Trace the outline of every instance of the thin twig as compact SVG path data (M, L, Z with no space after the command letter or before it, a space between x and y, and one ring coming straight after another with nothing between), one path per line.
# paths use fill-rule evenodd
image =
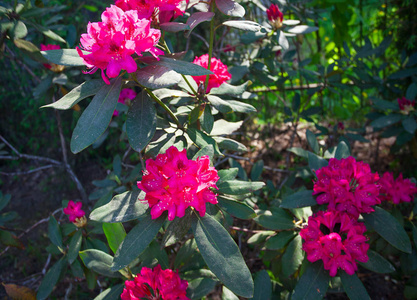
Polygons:
M254 233L258 233L265 232L265 230L252 230L244 228L242 228L234 226L230 226L229 228L233 230L245 232Z
M43 269L42 270L42 274L45 275L46 273L46 271L50 263L51 258L51 254L49 254L46 262Z
M0 171L0 174L8 176L13 176L26 175L37 172L42 170L47 169L54 167L54 165L47 165L38 168L26 171L21 171L9 173Z

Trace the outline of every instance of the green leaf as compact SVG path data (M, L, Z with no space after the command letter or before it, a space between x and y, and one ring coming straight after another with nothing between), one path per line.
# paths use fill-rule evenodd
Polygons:
M248 31L256 32L260 30L262 26L255 22L246 20L234 20L232 21L226 21L222 23L222 25L238 29Z
M162 56L160 56L160 60L159 61L154 63L154 65L161 65L169 68L180 74L186 75L197 76L205 75L209 75L213 74L212 72L196 64L192 63Z
M297 235L290 243L287 248L282 257L282 272L285 277L289 277L298 269L301 264L303 260L304 255L302 248L302 239L300 235Z
M399 250L407 253L411 253L411 243L409 238L403 227L397 220L396 218L389 213L383 209L379 207L375 207L375 211L369 214L361 214L365 220L367 228L373 229L390 244Z
M178 252L175 258L174 264L174 268L177 269L186 264L190 261L195 253L197 253L197 246L196 242L194 238L187 240Z
M236 2L232 0L216 0L215 2L217 7L223 14L234 17L243 17L245 14L245 9L241 5Z
M296 26L287 30L288 33L297 34L307 34L318 30L319 28L315 26L299 25L297 26Z
M230 199L222 197L218 197L218 201L221 208L225 210L228 213L235 217L242 219L248 220L253 218L257 216L255 212L252 208L245 204L245 203Z
M318 170L328 165L328 161L321 157L309 152L308 155L308 159L309 167L313 173Z
M318 204L312 194L314 192L310 190L303 190L290 195L285 197L282 202L280 206L280 207L285 208L297 208L311 206Z
M373 97L371 97L370 100L371 100L374 107L376 107L376 108L384 111L389 110L398 111L399 109L398 105L399 104L388 101L380 99Z
M24 249L25 248L21 241L13 234L9 231L0 229L0 244L2 244L6 246L16 247L22 249Z
M194 213L193 218L192 226L195 238L200 252L211 271L233 292L238 295L244 297L249 298L253 296L254 284L249 270L236 244L224 227L207 213L204 218Z
M415 76L413 75L417 74L417 68L411 68L409 69L403 69L396 72L388 76L388 79L401 79L406 77Z
M403 120L402 124L405 130L411 134L413 135L417 128L417 124L416 120L412 117L409 117L404 120Z
M66 263L65 256L64 256L50 268L43 279L39 287L36 298L39 300L42 300L47 299L50 294L57 283L59 279L61 273Z
M223 169L218 171L218 176L219 176L221 181L229 181L235 179L238 173L239 169L237 168L230 168L228 169Z
M91 270L99 274L109 277L119 277L119 273L115 273L110 268L113 260L112 256L100 250L94 249L88 249L80 252L79 251L79 255L83 262L86 267Z
M258 182L252 182L236 180L232 180L228 181L224 181L220 183L217 185L219 194L220 193L232 195L240 195L244 194L251 193L260 189L264 186L265 186L265 183L257 181Z
M339 160L343 158L346 158L350 156L350 151L349 147L344 141L340 141L337 147L335 154L335 158Z
M103 223L102 225L104 233L107 239L108 244L111 250L115 253L126 236L126 233L122 223Z
M182 78L180 74L170 68L166 66L158 65L150 65L140 69L136 73L136 78L140 84L148 88L155 89L163 88L171 86L176 84L180 82Z
M402 117L402 115L398 114L392 114L384 116L383 116L371 122L371 126L377 129L390 126L401 121Z
M366 290L364 286L357 276L356 274L350 275L343 271L340 271L339 274L345 291L349 298L349 299L353 300L358 299L362 300L371 299Z
M272 250L279 250L285 247L289 241L295 237L296 233L293 231L284 231L280 232L276 235L271 237L266 241L265 246L267 249Z
M1 24L1 31L9 30L9 33L13 40L14 39L21 39L25 37L27 35L28 31L26 25L21 21L12 21L14 22L9 22Z
M212 138L218 143L218 145L221 149L232 150L230 151L241 152L247 152L247 150L246 146L232 139L221 137L216 136L216 137Z
M287 51L289 48L289 44L288 40L283 31L279 30L278 29L277 34L278 44L281 46L284 51Z
M264 231L256 233L248 239L247 243L250 244L258 244L262 243L270 236L275 234L275 231Z
M49 237L52 243L61 249L63 249L62 236L60 228L57 221L53 215L51 215L49 219L48 226L48 231Z
M216 283L215 281L209 278L198 278L188 282L188 286L186 294L188 298L193 299L200 299L205 296L209 293L214 290Z
M309 130L307 128L306 135L308 143L313 151L317 154L319 153L319 145L317 141L316 135Z
M191 215L189 211L187 210L184 217L180 218L175 218L168 226L161 243L161 247L167 247L176 243L183 238L186 233L190 230L191 224Z
M255 181L261 179L262 171L263 173L264 164L263 160L260 160L256 162L252 167L250 176L251 180Z
M229 84L225 82L220 85L219 87L210 89L210 93L212 95L226 95L239 96L243 94L246 90L248 85L249 85L250 81L248 81L238 86L234 86Z
M142 91L132 102L132 105L129 110L127 115L126 126L126 131L130 145L135 151L140 152L144 149L153 137L155 133L157 124L156 120L157 120L156 110L152 100L146 92Z
M115 255L113 262L111 266L111 270L116 271L121 269L127 266L143 252L148 246L155 237L165 220L165 217L160 217L156 219L152 219L151 215L147 215L140 220L139 224L132 228L124 240L121 244Z
M187 32L185 36L188 38L194 28L199 24L206 21L210 21L214 16L215 14L212 12L195 12L188 18L186 23L189 27L189 31Z
M200 118L199 118L201 125L201 126L209 135L211 131L212 131L214 123L214 118L212 114L211 109L209 105L206 105L202 114Z
M78 86L73 89L59 100L50 104L42 106L41 108L49 107L61 110L66 110L72 108L76 104L82 100L86 98L96 94L105 84L102 79L94 79L85 82Z
M9 194L3 195L0 190L0 211L6 207L9 203L11 198L11 195Z
M239 298L231 291L225 286L223 286L222 289L222 300L239 300Z
M223 119L219 119L214 122L214 127L212 132L210 133L213 135L230 135L241 127L243 123L243 121L235 122L229 122Z
M166 22L161 24L160 25L160 29L169 32L178 32L187 30L191 30L190 29L189 25L183 23L177 22Z
M212 145L208 145L201 149L193 156L192 160L197 160L197 158L204 156L209 156L211 162L213 160L214 154L214 149Z
M193 128L187 128L187 133L190 138L199 148L203 148L209 145L212 145L214 149L216 154L221 155L223 155L220 151L217 144L213 138L207 135L201 131Z
M417 83L413 82L414 83L411 83L407 89L406 96L405 96L406 98L411 100L416 98L417 94Z
M76 258L77 258L81 247L82 239L82 230L80 229L75 232L75 233L72 237L70 242L68 251L67 256L67 257L69 264L72 264Z
M395 269L389 261L376 252L372 250L367 250L367 254L369 258L367 262L363 263L359 262L359 264L368 269L374 272L379 273L385 274L386 273L390 273L395 271Z
M303 157L307 159L308 157L308 155L309 151L307 151L301 148L297 147L290 147L292 148L288 148L287 151L289 151L297 155L298 156Z
M47 63L48 61L44 58L40 52L39 48L32 43L28 41L20 39L16 39L13 41L15 45L32 59L43 63Z
M136 219L144 215L149 207L147 203L143 201L145 193L138 190L135 191L129 191L122 194L116 195L109 203L98 208L92 211L90 215L90 219L95 221L102 222L110 223L125 222Z
M329 284L330 276L329 278L328 271L324 270L323 263L318 263L318 262L308 266L306 270L299 280L294 290L294 292L291 298L293 300L309 300L322 299L326 294Z
M54 63L58 65L71 66L85 66L84 62L75 49L58 49L60 50L55 50L41 51L41 54L50 62Z
M85 110L78 121L73 133L71 140L71 150L74 154L78 153L95 142L104 132L107 128L112 118L119 96L122 82L121 77L116 78L118 79L112 80L111 84L102 87Z
M255 107L251 105L240 101L232 100L228 100L227 102L234 112L248 113L255 112L257 111Z
M272 285L271 280L266 270L261 270L255 274L254 287L254 294L252 299L255 300L270 300L272 295Z
M95 296L94 300L116 300L120 299L120 296L123 291L124 287L124 284L116 284L118 285L113 285L113 286L107 289L102 292L96 297Z
M272 207L270 211L268 209L262 213L258 213L258 217L254 219L258 224L268 229L276 230L280 230L293 229L295 226L292 217L283 209L275 207Z

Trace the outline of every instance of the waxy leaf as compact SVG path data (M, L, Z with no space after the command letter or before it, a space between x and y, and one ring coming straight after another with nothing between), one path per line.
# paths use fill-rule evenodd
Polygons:
M49 61L58 65L71 66L83 66L85 65L82 58L79 55L76 49L58 49L60 50L55 50L41 51L41 54Z
M223 25L242 30L256 32L260 30L262 26L255 22L246 20L237 20L235 21L226 21L221 24Z
M309 152L308 153L308 159L309 167L314 174L316 173L314 172L328 165L328 161L325 159L313 153Z
M140 220L139 224L132 228L123 241L120 246L115 255L111 268L112 271L116 271L121 269L127 266L143 252L148 246L155 237L165 220L165 217L162 216L157 219L152 219L150 213Z
M329 284L330 277L329 276L328 271L325 270L322 262L316 262L316 263L309 265L304 273L299 280L294 290L291 300L314 300L323 299L327 291Z
M145 193L139 190L135 191L130 191L114 196L112 200L108 203L104 205L93 210L90 215L90 219L95 221L102 222L110 223L125 222L136 219L144 215L149 207L147 203L143 200L145 196Z
M60 228L57 221L53 215L51 215L49 219L48 226L48 231L49 237L52 243L61 249L63 249L62 238L62 236Z
M80 229L75 232L75 233L72 237L70 242L68 251L67 258L69 263L72 264L77 257L78 257L79 251L81 247L82 239L82 230Z
M95 142L106 130L112 118L119 96L122 82L120 76L119 78L114 79L110 85L106 85L102 87L85 110L78 121L73 133L71 140L71 150L74 154L78 153Z
M194 213L192 225L194 236L201 254L210 269L220 280L226 286L235 294L244 297L249 298L253 296L254 284L249 270L236 244L224 227L208 214L202 217Z
M251 193L262 188L265 184L266 183L260 182L252 182L235 180L231 180L229 181L224 181L217 185L218 189L219 189L218 192L221 193L232 195L239 195L244 194Z
M135 151L140 152L144 149L153 137L155 133L157 125L157 116L155 107L152 100L147 93L143 91L133 100L132 105L129 110L127 115L126 126L126 132L128 137L129 143Z
M280 207L285 208L297 208L311 206L318 204L312 194L314 192L310 190L303 190L305 191L300 191L285 197L282 202L280 206Z
M214 154L214 149L212 145L207 145L201 149L193 156L192 160L196 160L200 157L205 156L209 156L211 162L213 160Z
M318 154L319 152L319 145L317 141L316 135L309 130L307 128L306 134L307 140L310 146L314 153Z
M178 22L168 22L160 24L160 29L169 32L178 32L186 30L190 30L190 26L187 24L182 23Z
M167 229L163 237L163 239L161 243L161 247L167 247L176 243L183 238L186 233L190 230L191 226L191 215L189 211L187 209L185 216L181 218L176 218L169 224Z
M65 256L64 256L50 268L43 279L39 287L36 298L39 300L42 300L47 299L50 294L54 288L58 281L61 273L65 265L66 261Z
M212 95L227 95L238 96L243 94L246 90L246 89L250 82L248 81L242 84L243 85L235 86L231 85L225 82L220 85L219 87L210 89L210 93Z
M236 200L230 199L223 197L218 197L218 201L221 208L225 210L228 213L235 217L242 219L251 219L257 216L254 210L250 207L244 203Z
M94 249L89 249L79 252L80 257L87 268L97 273L110 277L119 277L119 273L113 272L110 268L113 260L112 256L100 250Z
M271 280L266 270L261 270L263 271L260 271L255 274L254 287L254 294L253 298L250 299L254 300L269 300L271 299L272 291L272 285Z
M189 283L187 288L186 295L188 298L193 299L200 299L205 296L213 290L216 284L217 283L213 280L209 278L198 278L187 282Z
M213 74L212 72L196 64L171 58L161 56L159 61L155 62L154 65L159 65L167 67L175 71L180 74L187 75L195 76L208 75Z
M282 230L291 229L295 227L293 219L285 210L280 208L272 207L270 211L267 210L262 213L258 213L258 217L254 219L258 224L268 229L277 230Z
M281 46L284 51L287 51L289 48L289 43L287 38L284 33L280 30L278 30L277 35L278 40L278 44Z
M217 8L223 13L223 14L234 17L243 17L245 14L245 9L239 4L235 1L231 0L215 0Z
M113 286L107 289L102 292L96 297L95 296L94 300L119 300L120 298L120 296L124 288L124 284L116 284L118 285L113 285Z
M302 249L302 239L300 235L297 235L290 243L287 248L282 257L282 272L285 277L289 277L298 269L302 262L303 261L304 253Z
M398 114L389 114L391 115L383 116L371 122L371 126L377 129L390 126L401 121L402 117L402 115Z
M343 271L339 271L339 274L345 291L349 298L350 299L360 299L362 300L371 299L364 286L361 281L356 274L350 275Z
M343 158L346 158L350 156L350 150L348 145L343 141L340 141L338 145L335 154L335 158L339 160Z
M369 260L365 263L363 263L359 262L359 264L368 269L374 272L383 274L386 273L390 273L395 271L395 269L389 261L376 252L372 250L368 250L367 253Z
M176 84L180 82L182 78L180 74L170 68L166 66L161 65L157 64L150 65L140 69L135 73L137 79L140 84L148 88L154 89L165 88Z
M375 212L368 214L362 214L368 229L370 228L373 229L390 244L399 250L407 253L411 253L411 243L409 238L402 225L398 222L396 218L389 213L383 209L379 207L375 207Z
M280 232L276 235L271 237L266 241L265 246L267 249L274 250L278 250L284 248L288 243L291 240L297 235L294 231L284 231Z
M198 147L203 148L209 145L212 145L214 149L216 154L223 155L220 151L216 142L213 138L207 135L203 132L199 130L192 128L188 128L187 133L190 138Z
M124 239L126 235L126 233L122 223L103 223L102 225L104 233L107 239L110 249L115 253Z
M76 104L82 100L88 97L96 94L105 84L102 79L94 79L85 82L78 86L73 89L59 100L53 103L46 105L42 106L41 108L49 107L61 110L66 110L72 108Z
M199 24L206 21L209 21L214 17L215 13L213 12L196 12L190 16L187 20L186 24L189 26L189 30L186 34L186 37L188 37L191 33L194 28Z
M297 34L305 34L313 32L318 30L319 28L315 26L299 25L297 26L296 26L287 30L288 33Z

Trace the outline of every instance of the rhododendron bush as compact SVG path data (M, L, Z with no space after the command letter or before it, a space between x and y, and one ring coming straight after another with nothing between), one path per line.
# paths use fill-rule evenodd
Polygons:
M352 154L353 141L366 139L339 120L326 127L319 125L320 98L332 81L333 73L344 72L328 68L320 74L302 68L310 63L295 57L302 44L303 36L318 31L319 27L300 24L300 20L290 19L290 5L272 3L267 7L255 2L244 5L234 0L198 1L174 0L119 0L106 3L104 11L84 25L85 30L72 46L40 45L40 49L26 41L24 49L37 59L42 67L51 101L41 108L59 110L74 110L74 125L69 142L72 154L111 153L112 157L103 159L111 168L104 178L92 182L95 190L87 196L63 202L62 219L51 215L48 221L48 234L53 252L59 259L48 269L37 291L37 299L51 298L68 269L77 281L85 281L97 299L209 299L214 295L223 299L318 299L324 297L329 289L343 291L352 299L368 299L369 295L358 274L369 272L385 274L400 272L399 261L415 260L417 234L414 199L417 189L414 181L401 173L389 172L378 173L367 163ZM239 155L256 148L238 134L239 127L251 130L256 113L269 111L269 97L290 78L290 90L295 88L291 78L298 76L308 82L306 88L299 79L300 90L309 89L311 75L326 79L305 93L294 93L293 99L279 95L285 107L282 112L294 133L287 150L298 156L296 167L290 167L290 156L287 157L287 171L268 167L260 160L251 165L251 159ZM402 97L388 105L390 115L379 116L369 124L378 130L393 126L400 132L413 134L417 129L413 99ZM315 124L318 134L305 130L309 149L292 147L300 119ZM279 186L261 176L264 169L287 175ZM333 147L325 147L316 139L325 133L335 141ZM22 36L16 37L4 26L4 37L20 45ZM71 175L71 166L63 149L63 162L57 164ZM60 128L61 146L65 150L64 131ZM76 74L77 80L69 81L67 74ZM243 168L235 159L249 162ZM416 269L404 274L414 277ZM194 45L195 39L203 40L202 44ZM205 37L199 32L207 28ZM259 10L263 16L255 18Z

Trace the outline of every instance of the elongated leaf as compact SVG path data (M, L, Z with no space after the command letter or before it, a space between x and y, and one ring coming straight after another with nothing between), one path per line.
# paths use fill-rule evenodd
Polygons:
M195 12L188 18L186 23L189 27L189 31L186 33L186 37L188 37L191 33L194 28L199 24L206 21L210 21L214 16L215 15L214 12Z
M260 271L255 274L254 287L254 296L250 299L257 300L270 300L272 295L272 285L271 280L266 270L261 270L263 271Z
M335 157L335 158L339 160L343 158L346 158L350 156L350 150L348 145L343 141L340 141L338 145L336 150Z
M48 229L49 237L52 243L61 249L63 249L62 238L62 234L59 226L57 221L54 216L51 215L49 219L48 225Z
M362 300L371 299L364 286L357 276L356 274L350 275L343 271L342 271L340 272L339 272L342 284L343 284L344 289L348 296L351 300L359 299Z
M280 207L285 208L297 208L311 206L318 204L312 194L313 191L309 190L305 190L303 191L297 192L288 196L284 198Z
M231 291L225 286L223 286L222 289L222 300L239 300L239 298Z
M202 218L198 215L194 213L192 226L198 247L205 261L212 272L234 293L243 297L249 298L253 296L254 284L249 270L236 244L224 227L208 214Z
M191 226L191 215L189 211L187 211L184 217L180 218L175 218L169 225L163 237L163 239L161 243L161 247L167 247L176 243L183 238L186 233L190 230Z
M227 150L231 150L237 152L247 152L247 149L245 145L236 141L232 139L221 137L218 136L213 138L218 144L219 148Z
M70 92L57 101L53 103L46 105L42 106L41 108L49 107L61 110L66 110L72 108L76 104L82 100L99 92L105 83L102 79L94 79L85 82L71 90Z
M107 289L102 292L96 297L95 296L94 300L116 300L120 299L120 296L124 288L124 284L116 284L118 285L113 285L113 286Z
M235 1L231 0L215 0L217 8L223 13L223 14L234 17L243 17L245 14L245 9L239 4Z
M155 108L152 100L144 90L134 99L132 105L129 110L127 115L126 126L126 132L128 136L129 143L135 151L140 152L144 149L153 137L155 133L157 124L157 117Z
M57 283L59 279L61 273L65 265L66 259L65 261L65 256L64 256L49 269L42 281L39 287L37 294L37 298L38 300L42 300L47 299L50 294Z
M160 29L169 32L178 32L186 30L190 30L190 28L188 24L181 23L177 22L168 22L160 24Z
M318 262L308 266L305 272L300 279L295 287L294 292L291 298L293 300L310 300L323 299L327 291L329 284L330 276L329 278L328 271L324 270L323 263Z
M264 232L259 232L255 234L251 237L248 239L247 243L250 244L258 244L262 243L270 236L275 234L275 231L262 231Z
M122 194L116 195L109 203L98 208L92 211L90 215L90 219L96 221L110 223L125 222L136 219L144 215L149 206L146 202L142 201L145 197L145 193L140 191L130 191Z
M73 236L72 237L69 246L67 257L69 263L72 264L74 260L78 257L79 251L81 247L82 239L82 230L77 230Z
M276 235L271 237L266 241L265 246L267 249L274 250L278 250L284 248L290 240L294 238L296 235L296 233L292 231L283 231L281 232L280 232Z
M113 260L112 256L102 251L95 249L89 249L79 252L80 257L87 268L97 273L110 277L118 277L119 273L113 272L110 268Z
M231 85L225 82L220 85L219 87L210 89L210 93L212 95L227 95L238 96L243 94L246 90L246 89L250 82L248 81L238 86Z
M200 299L205 296L213 290L216 284L217 283L213 280L209 278L198 278L190 281L187 290L187 297L191 299Z
M103 223L102 227L105 235L107 239L110 249L115 253L126 236L126 233L122 223Z
M220 206L228 213L235 217L242 219L251 219L257 216L255 212L252 208L245 204L245 203L230 199L222 197L218 197L218 201Z
M211 95L208 95L207 98L210 102L211 106L212 105L218 110L223 113L228 113L232 111L233 111L232 106L227 102L229 101L224 100L219 97Z
M274 230L280 230L291 229L295 227L292 217L288 215L284 209L274 207L269 211L264 211L263 213L259 213L258 216L254 220L260 225L266 228Z
M234 20L232 21L226 21L222 23L222 25L238 29L246 31L250 31L255 32L259 31L261 29L261 25L255 22L246 20Z
M110 122L117 103L121 88L121 79L120 77L112 81L112 83L101 88L81 116L73 132L71 143L71 150L74 154L78 153L95 142L104 132L107 128Z
M59 65L70 66L83 66L85 65L82 59L79 55L76 49L61 49L57 50L41 51L41 53L47 60L51 62Z
M316 135L309 130L307 128L306 135L307 139L309 144L311 148L314 152L314 153L318 154L319 152L319 145L317 141Z
M411 134L414 134L417 128L417 123L414 117L408 117L407 119L403 120L402 124L405 130Z
M237 168L230 168L228 169L223 169L218 171L218 176L219 176L221 181L229 181L235 179L238 173L239 169Z
M412 68L408 69L403 69L396 72L388 76L389 79L399 79L412 76L416 74L417 74L417 68Z
M319 170L319 169L328 165L328 161L321 157L313 153L309 152L308 153L308 160L309 166L312 172L315 173L315 171Z
M152 89L156 89L168 87L176 84L180 82L182 78L180 74L170 68L171 67L155 64L153 65L147 66L138 70L135 74L137 79L140 84L144 86Z
M47 63L48 61L44 58L40 52L39 48L32 43L28 41L20 39L16 39L13 41L15 45L32 59L43 63ZM408 98L411 99L413 98Z
M111 266L111 270L114 271L120 270L128 265L142 253L148 246L155 237L162 225L165 220L162 216L157 219L152 220L151 215L147 215L128 233L124 240L121 244L115 255L113 262Z
M389 213L383 209L379 207L375 207L375 212L368 214L363 214L367 227L375 230L382 237L393 246L399 250L407 253L411 253L411 243L409 238L403 227L397 220L396 218Z
M214 149L212 145L208 145L201 149L193 156L192 160L197 160L197 158L204 156L209 156L210 160L212 160L214 156Z
M374 272L383 274L386 273L390 273L395 271L395 269L390 262L376 252L372 250L367 250L367 254L369 258L367 262L363 263L359 262L362 266Z
M169 58L161 56L159 61L154 63L154 65L159 65L167 67L171 69L180 74L187 75L195 76L208 75L213 74L212 72L198 65L184 61L179 60L171 58Z
M219 184L218 185L219 192L222 193L232 195L239 195L249 193L251 193L262 188L265 184L266 183L260 182L251 182L235 180L231 180L229 181L225 181Z
M301 148L297 147L290 147L292 148L288 148L287 151L291 152L297 155L298 156L305 158L308 158L308 152L310 151L307 151Z
M216 154L223 155L220 151L216 142L213 138L207 135L203 132L199 130L192 128L188 128L187 133L190 138L198 147L203 148L209 145L212 145L214 149Z
M227 102L234 112L249 113L258 111L256 109L256 108L251 105L240 101L232 100L228 100Z
M201 126L209 135L213 129L214 123L214 118L211 111L211 107L208 105L206 105L202 114L199 119L200 121Z
M307 34L318 30L319 28L315 26L299 25L297 26L296 26L287 30L287 32L294 34Z
M302 239L300 235L297 235L290 243L287 248L283 255L282 260L282 271L284 276L289 277L298 269L301 264L303 260Z
M383 116L371 122L371 126L378 129L381 128L390 126L401 121L402 117L400 114L389 114L391 115Z

